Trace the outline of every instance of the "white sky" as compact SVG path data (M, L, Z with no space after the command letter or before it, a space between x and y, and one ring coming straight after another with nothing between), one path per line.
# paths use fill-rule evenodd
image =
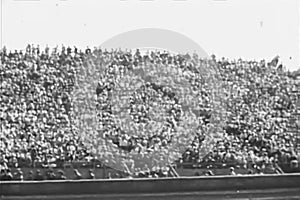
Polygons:
M161 28L176 31L183 34L197 42L205 50L210 54L214 53L219 57L254 59L271 59L276 55L280 55L284 64L290 69L300 69L300 28L299 24L300 18L300 2L296 0L220 0L216 1L210 0L154 0L150 1L134 0L32 0L1 0L2 7L1 11L2 21L1 44L10 49L24 49L28 43L39 44L43 47L47 44L51 47L61 44L82 47L91 46L98 46L111 37L124 32L141 28Z

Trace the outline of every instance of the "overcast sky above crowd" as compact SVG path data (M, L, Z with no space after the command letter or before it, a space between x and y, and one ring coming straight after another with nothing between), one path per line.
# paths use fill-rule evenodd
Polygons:
M24 49L28 43L39 44L42 48L47 44L51 47L62 44L84 48L88 46L98 46L112 37L121 33L141 28L156 28L172 30L182 34L194 40L209 54L214 54L219 57L227 57L231 59L271 59L277 55L281 57L283 63L290 69L300 69L300 1L296 0L218 0L206 0L202 1L196 0L1 0L1 46L5 45L8 49Z

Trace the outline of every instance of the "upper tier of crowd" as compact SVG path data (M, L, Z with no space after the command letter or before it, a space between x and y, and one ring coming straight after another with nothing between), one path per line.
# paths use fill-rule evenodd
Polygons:
M298 149L300 143L299 134L300 127L299 120L299 83L282 65L278 65L276 59L269 63L265 61L246 61L241 59L232 61L223 58L219 61L213 56L209 59L199 58L195 55L174 55L167 52L152 52L148 54L143 54L138 51L113 50L109 51L98 48L81 50L76 48L64 47L51 50L48 48L42 49L29 44L25 50L11 52L4 48L0 52L1 59L0 76L1 81L0 102L0 118L1 122L0 145L0 161L1 169L16 167L41 165L45 166L56 165L69 161L81 161L88 162L98 157L86 146L78 127L76 112L73 96L74 91L78 92L81 82L81 76L87 76L96 66L101 66L102 74L97 86L94 90L97 101L91 103L89 98L81 104L83 109L95 105L98 115L98 123L103 129L106 138L125 151L141 151L145 149L151 151L170 144L176 131L176 125L182 120L184 109L180 101L171 89L151 81L145 82L138 94L133 95L130 100L129 114L136 125L150 123L153 117L149 105L154 102L165 102L166 122L163 126L163 130L154 135L133 136L130 132L130 127L125 131L116 125L113 119L112 93L118 83L118 77L140 65L171 66L187 72L192 89L199 91L200 113L196 117L200 125L199 130L179 159L179 163L189 163L213 166L221 163L250 168L257 166L261 168L271 167L299 160L300 155ZM213 100L211 96L212 90L198 75L197 66L210 67L217 71L224 88L225 110L226 117L222 133L222 139L216 141L206 156L202 157L200 150L205 138L205 130L210 124Z

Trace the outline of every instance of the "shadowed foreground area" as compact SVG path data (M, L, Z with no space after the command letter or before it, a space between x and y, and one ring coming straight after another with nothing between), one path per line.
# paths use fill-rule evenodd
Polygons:
M1 199L300 199L300 174L286 174L284 175L278 175L226 176L202 177L160 178L162 179L123 179L101 180L60 181L45 181L41 182L37 181L23 182L0 182L0 189Z
M300 199L300 192L299 188L285 188L283 189L259 190L254 190L218 191L200 192L172 193L146 194L120 194L82 195L60 195L38 196L17 196L1 197L1 199L13 200L14 199L18 200L21 199L37 199L44 200L42 199L52 200L81 199L90 200L99 199L157 199L155 200L164 199L170 199L179 200L184 199L184 200L207 199L259 199L267 200L272 199L281 200L296 199Z

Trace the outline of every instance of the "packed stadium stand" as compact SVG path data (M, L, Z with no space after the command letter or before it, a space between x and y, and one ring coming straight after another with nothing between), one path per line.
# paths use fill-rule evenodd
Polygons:
M271 62L263 61L217 59L214 55L210 58L199 58L195 55L172 54L160 51L143 54L138 51L120 50L105 50L98 48L81 50L76 48L65 47L52 49L42 49L29 44L24 51L10 51L4 48L0 51L1 59L0 77L1 81L0 102L0 118L1 122L0 149L1 180L26 180L102 178L112 178L112 174L108 173L109 169L99 157L99 152L88 141L92 135L86 135L82 132L89 129L91 124L82 123L78 114L88 110L94 110L97 115L97 125L101 130L101 136L124 152L155 152L172 144L178 124L182 123L185 109L171 87L167 87L150 80L145 81L137 93L130 97L128 110L132 126L142 126L150 123L154 117L150 105L164 102L166 120L162 129L154 134L132 134L131 127L120 128L115 121L116 117L116 104L112 104L115 90L122 76L140 66L171 66L180 73L184 73L186 78L198 97L197 113L194 115L199 126L189 144L182 143L183 150L180 156L173 164L178 172L188 168L196 175L212 175L221 171L225 174L246 173L252 174L292 172L299 169L300 151L300 73L289 71L275 59ZM224 110L220 110L224 121L220 135L210 147L209 152L202 156L201 148L204 144L207 132L212 123L211 117L214 112L212 90L201 75L200 67L215 70L224 91L221 97ZM170 167L139 169L133 173L116 170L112 173L118 177L158 177L171 176ZM87 83L88 76L99 78L94 88L86 88L92 86ZM132 90L130 83L123 80L123 87ZM94 96L85 98L87 91L94 91ZM186 105L194 105L192 101L187 98ZM99 68L98 74L93 74L95 68Z

